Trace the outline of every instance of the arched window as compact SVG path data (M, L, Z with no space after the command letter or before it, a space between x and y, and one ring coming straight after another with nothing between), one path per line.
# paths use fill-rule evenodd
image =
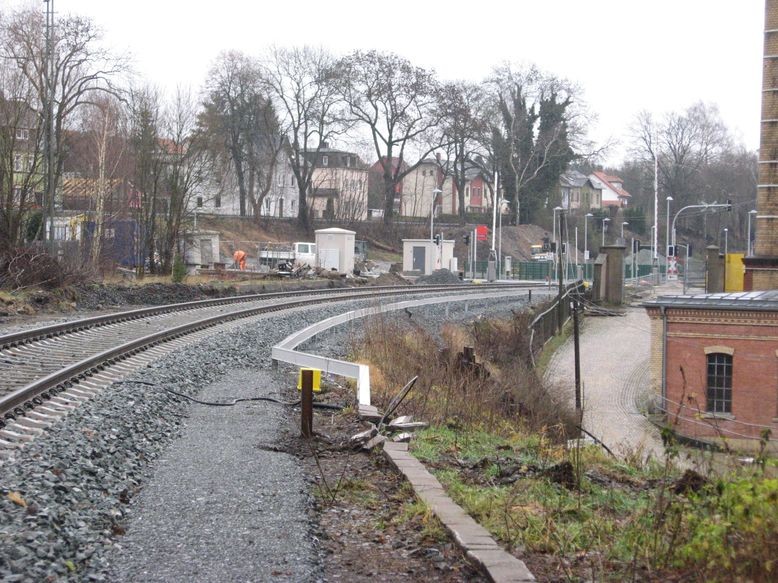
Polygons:
M709 413L732 413L732 390L733 356L730 354L716 352L706 354L707 362L707 374L706 411Z

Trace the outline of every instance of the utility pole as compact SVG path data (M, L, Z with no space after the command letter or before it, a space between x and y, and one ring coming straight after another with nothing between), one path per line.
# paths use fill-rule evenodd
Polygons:
M576 415L579 422L581 421L582 398L581 397L580 360L579 333L579 306L578 301L574 300L570 303L573 316L573 331L574 349L575 371L575 403Z
M54 13L53 0L44 0L46 4L46 60L44 68L45 84L45 119L46 172L46 182L42 229L44 241L48 240L51 249L53 252L54 228L54 197L55 189L54 178L55 174L54 153L54 99L55 87L53 49L54 21ZM46 223L48 218L48 234Z

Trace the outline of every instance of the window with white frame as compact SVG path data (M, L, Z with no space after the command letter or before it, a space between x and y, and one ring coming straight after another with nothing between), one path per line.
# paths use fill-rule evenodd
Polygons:
M25 128L17 128L15 134L16 132L16 139L21 140L28 140L29 138L29 130Z
M322 156L322 166L328 166L328 157L329 156L326 155Z

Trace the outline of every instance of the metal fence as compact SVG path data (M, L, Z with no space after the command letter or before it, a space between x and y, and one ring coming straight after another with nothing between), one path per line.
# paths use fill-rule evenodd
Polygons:
M566 286L566 290L561 298L556 298L545 305L543 311L529 324L530 336L530 354L533 366L535 362L535 355L539 352L549 339L553 337L557 332L569 319L571 315L571 299L583 294L584 286L581 280Z

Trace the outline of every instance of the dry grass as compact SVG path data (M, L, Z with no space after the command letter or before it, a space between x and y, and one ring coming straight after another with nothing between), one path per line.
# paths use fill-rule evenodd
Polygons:
M468 327L447 325L443 328L439 338L414 324L378 317L368 321L363 342L358 349L357 359L371 364L371 384L376 404L384 407L411 376L418 375L419 379L402 410L434 424L456 423L493 430L520 425L529 431L547 431L558 440L572 434L575 419L571 409L555 398L528 364L526 322L525 314L518 314L509 320L479 320ZM468 367L461 364L461 354L464 346L474 346L477 360L482 366Z

